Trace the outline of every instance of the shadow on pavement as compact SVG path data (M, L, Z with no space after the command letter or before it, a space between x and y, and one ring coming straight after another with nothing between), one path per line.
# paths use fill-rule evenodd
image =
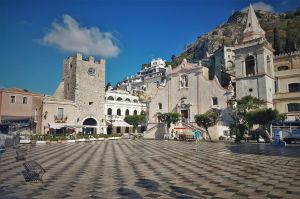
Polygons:
M142 196L135 191L131 189L125 188L119 188L117 192L119 195L129 199L142 199Z
M232 152L235 153L246 154L265 155L277 156L294 157L300 158L300 145L296 144L294 145L289 145L285 147L283 146L275 146L270 144L258 143L260 144L252 143L247 143L243 144L240 144L230 145L226 147Z
M143 179L144 178L140 179L137 179L139 180L135 183L135 187L136 186L143 188L146 188L148 191L157 192L158 190L159 183L158 183L155 181L147 179Z

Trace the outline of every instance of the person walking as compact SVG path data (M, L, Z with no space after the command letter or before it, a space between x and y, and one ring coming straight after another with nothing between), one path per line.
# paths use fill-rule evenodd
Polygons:
M194 131L194 136L196 144L200 141L200 133L198 131Z

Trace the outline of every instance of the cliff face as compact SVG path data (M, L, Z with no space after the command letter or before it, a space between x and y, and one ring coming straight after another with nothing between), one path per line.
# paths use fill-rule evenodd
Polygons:
M192 44L187 47L185 51L178 56L172 56L171 61L166 64L172 64L172 67L176 67L185 57L189 62L195 62L206 57L210 54L217 50L221 45L229 46L234 45L236 39L239 44L242 39L242 34L247 18L247 13L237 12L230 16L226 23L221 25L217 27L212 31L198 37L196 41ZM261 26L266 33L266 38L272 45L276 51L276 54L300 50L300 7L294 11L289 12L281 14L273 13L262 11L255 11Z

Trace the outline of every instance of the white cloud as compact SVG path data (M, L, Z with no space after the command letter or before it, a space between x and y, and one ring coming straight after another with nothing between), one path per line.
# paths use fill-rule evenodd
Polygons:
M260 1L260 2L253 3L252 6L254 10L259 10L271 12L274 12L273 6L269 4L263 3L265 2ZM243 7L242 12L246 12L248 10L249 6L248 6L244 8Z
M56 47L61 50L68 52L80 52L89 55L95 55L100 56L106 58L116 57L119 53L119 48L115 42L116 40L113 35L109 32L101 32L98 27L81 27L77 21L68 15L62 15L63 23L53 22L51 28L48 33L41 39L37 41L43 45Z

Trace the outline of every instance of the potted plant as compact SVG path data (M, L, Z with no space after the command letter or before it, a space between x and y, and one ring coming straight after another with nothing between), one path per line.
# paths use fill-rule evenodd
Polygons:
M30 136L30 140L31 144L36 144L36 142L37 138L35 134L34 134Z

